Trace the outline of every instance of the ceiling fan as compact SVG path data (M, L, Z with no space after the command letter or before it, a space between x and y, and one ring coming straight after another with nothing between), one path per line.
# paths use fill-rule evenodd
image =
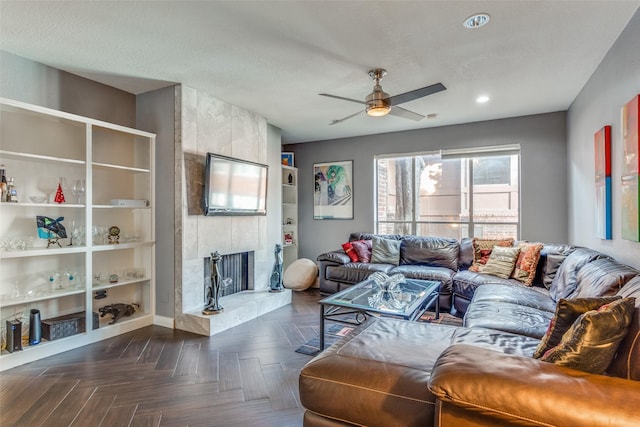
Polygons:
M397 105L415 100L447 89L442 83L438 83L397 95L391 96L382 89L380 82L387 72L383 69L374 69L369 71L369 76L374 80L375 84L372 92L366 96L364 101L323 93L319 95L357 103L365 105L365 109L341 119L333 120L329 125L335 125L365 112L370 116L377 117L389 114L400 117L416 121L422 120L425 116L403 108Z

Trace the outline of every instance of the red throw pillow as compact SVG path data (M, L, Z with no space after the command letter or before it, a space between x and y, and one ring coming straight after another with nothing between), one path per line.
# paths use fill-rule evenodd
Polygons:
M370 263L372 252L372 240L359 240L351 242L352 246L354 250L358 256L360 262L365 263Z
M343 248L345 252L349 257L352 262L358 262L359 258L352 245L349 241L346 243L342 244L342 248Z

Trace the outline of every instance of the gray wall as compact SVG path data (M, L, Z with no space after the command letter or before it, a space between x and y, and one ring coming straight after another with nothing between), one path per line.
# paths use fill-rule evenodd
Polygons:
M135 95L29 60L4 51L0 51L0 96L11 99L54 109L130 127L135 127Z
M621 238L621 195L620 184L623 153L621 131L621 107L640 92L640 10L638 10L568 110L568 152L569 218L569 243L587 246L608 254L623 262L640 269L640 243L628 241ZM599 240L595 235L595 198L594 179L595 175L594 154L594 133L606 125L612 125L612 164L613 240Z
M175 219L174 214L175 196L174 185L175 177L174 173L175 157L174 151L175 123L175 87L165 88L145 93L137 96L137 119L136 128L156 133L156 232L156 315L174 318L174 286L175 268L174 263L175 231Z
M521 147L521 225L520 238L548 242L566 242L567 238L566 115L563 111L538 115L402 132L289 145L284 147L282 151L294 151L296 165L299 169L299 234L300 256L314 260L322 252L338 249L352 231L374 231L374 155L417 152L444 149L477 147L518 143ZM353 160L354 174L354 220L313 220L313 162Z

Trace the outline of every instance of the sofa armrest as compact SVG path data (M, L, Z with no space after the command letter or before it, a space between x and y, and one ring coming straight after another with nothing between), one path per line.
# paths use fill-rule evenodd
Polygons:
M523 425L588 426L618 426L635 425L640 418L640 382L601 375L596 375L559 366L532 358L509 355L492 350L458 343L450 347L442 353L435 365L429 381L429 389L439 399L440 410L445 410L449 406L456 417L465 412L470 412L468 419L485 420L494 425L511 423ZM443 427L447 423L437 424Z
M338 250L329 252L322 254L317 257L317 261L322 262L330 262L341 265L347 264L351 262L349 256L342 250Z

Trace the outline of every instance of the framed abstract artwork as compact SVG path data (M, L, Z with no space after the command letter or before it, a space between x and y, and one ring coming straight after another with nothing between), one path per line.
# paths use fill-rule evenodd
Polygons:
M281 164L285 166L289 166L293 167L294 165L294 153L290 152L282 152L281 155Z
M313 169L315 185L314 192L314 219L353 219L353 161L338 161L336 162L318 163L314 164Z
M640 241L640 237L639 216L640 212L639 205L639 179L640 161L639 157L640 151L639 139L640 129L640 95L639 94L623 106L621 117L622 124L621 128L623 148L623 160L621 178L621 230L622 238L633 241Z
M611 170L611 126L605 126L596 133L594 137L595 159L595 197L596 213L595 217L596 227L596 236L602 239L612 239L612 193Z

